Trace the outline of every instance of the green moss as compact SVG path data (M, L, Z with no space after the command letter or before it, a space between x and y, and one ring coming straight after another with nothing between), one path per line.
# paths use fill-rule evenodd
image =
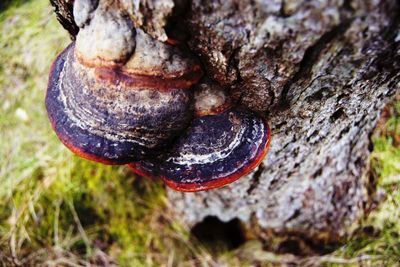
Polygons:
M398 96L393 104L388 107L386 111L390 117L384 124L380 125L379 135L373 136L374 150L371 156L371 163L372 173L376 180L378 188L384 189L386 193L386 199L361 222L359 229L347 241L344 246L335 251L334 255L349 258L355 258L367 255L371 257L363 262L372 266L393 266L400 262L400 202L400 144L398 143L400 139L400 100ZM357 262L349 265L359 266ZM328 264L328 266L337 266L337 264Z
M387 112L389 112L391 116L387 121L383 127L379 136L374 136L373 140L374 144L374 150L371 158L374 171L378 177L382 177L379 182L383 187L385 184L393 182L392 180L400 175L400 128L400 97L397 97L397 100L389 107Z

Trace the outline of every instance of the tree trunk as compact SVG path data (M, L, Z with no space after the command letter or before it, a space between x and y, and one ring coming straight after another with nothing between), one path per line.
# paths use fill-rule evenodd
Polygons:
M167 36L182 36L192 52L201 59L207 75L229 90L238 102L262 113L267 117L272 130L272 141L270 151L263 163L256 171L234 183L221 189L195 193L183 193L168 191L168 197L178 217L192 227L208 216L215 216L224 222L238 217L249 234L265 239L278 236L296 238L311 246L322 241L335 241L341 238L364 214L371 199L369 192L374 182L370 180L368 159L372 148L370 137L376 125L383 107L399 88L400 52L399 2L394 0L380 0L372 1L356 0L306 1L278 0L252 1L248 0L206 1L194 0L190 3L183 1L166 1L154 0L139 4L131 14L137 27L141 27L154 37L164 41ZM55 1L56 5L63 5L63 0Z

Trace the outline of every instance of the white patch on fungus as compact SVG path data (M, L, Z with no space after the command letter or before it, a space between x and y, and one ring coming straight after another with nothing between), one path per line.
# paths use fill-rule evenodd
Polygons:
M105 65L125 62L133 52L135 47L135 30L129 17L124 14L114 6L104 6L101 1L98 8L92 13L90 22L82 28L80 30L77 36L76 45L77 54L86 62ZM80 4L80 1L75 2Z

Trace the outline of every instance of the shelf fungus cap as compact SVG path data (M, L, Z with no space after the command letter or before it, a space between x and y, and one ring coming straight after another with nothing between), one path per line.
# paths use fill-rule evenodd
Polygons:
M127 11L120 5L120 1L92 0L75 0L73 13L80 30L76 38L76 43L71 44L54 62L51 70L46 98L46 106L51 123L61 141L75 153L85 158L108 164L124 164L158 155L169 143L187 127L193 114L192 92L188 89L198 82L202 75L202 71L198 61L191 54L176 47L159 42L135 27Z
M172 139L186 128L190 122L192 115L192 96L190 90L171 88L167 91L154 88L135 86L128 86L117 81L113 83L106 82L97 76L94 68L86 67L76 60L74 51L75 45L71 44L56 59L51 69L46 99L46 106L49 118L54 129L61 141L76 154L88 159L108 164L123 164L153 156L159 153Z
M265 156L269 147L270 139L270 130L263 118L248 110L240 108L233 108L216 115L209 115L195 118L185 134L181 136L167 154L152 160L145 160L129 164L131 168L139 174L152 177L160 177L170 187L178 191L193 192L220 187L233 182L251 171L259 165Z

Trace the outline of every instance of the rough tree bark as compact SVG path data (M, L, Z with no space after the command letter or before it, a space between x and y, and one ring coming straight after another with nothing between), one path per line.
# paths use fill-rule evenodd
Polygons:
M249 233L266 240L272 237L296 238L311 246L322 241L335 241L341 238L364 214L371 200L368 157L372 149L370 137L385 104L399 90L400 64L400 2L393 0L340 0L320 1L270 0L184 1L162 0L136 1L120 0L131 4L130 14L136 25L160 40L166 40L166 36L182 36L188 46L201 60L207 75L229 90L237 101L265 115L271 125L273 137L269 154L258 169L246 177L222 189L196 193L168 192L171 205L182 220L193 226L208 216L215 216L224 222L238 217ZM69 10L60 8L67 0L54 1L62 18L70 18Z

